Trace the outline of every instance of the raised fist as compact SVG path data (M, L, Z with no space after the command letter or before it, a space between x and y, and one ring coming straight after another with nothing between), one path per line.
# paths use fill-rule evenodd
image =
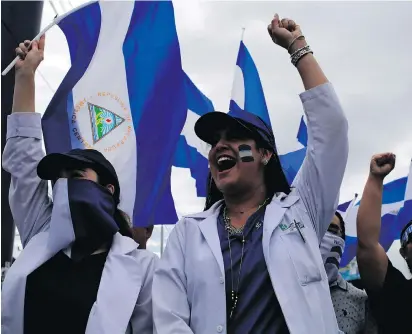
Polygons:
M275 14L273 19L268 26L268 31L274 43L288 50L294 40L298 37L302 35L302 33L299 25L296 24L293 20L285 18L280 21L278 14ZM299 47L305 46L306 43L303 36L293 44L300 44L304 43L304 45L299 45ZM295 43L299 41L301 43Z
M45 36L43 35L39 41L33 41L31 45L29 40L24 41L24 43L20 43L18 48L16 48L16 55L20 57L16 64L16 71L20 71L21 69L29 71L34 73L41 62L44 58Z
M394 169L395 165L396 157L394 154L390 153L381 153L383 154L378 154L373 156L371 160L370 167L370 174L377 177L381 178L382 180Z

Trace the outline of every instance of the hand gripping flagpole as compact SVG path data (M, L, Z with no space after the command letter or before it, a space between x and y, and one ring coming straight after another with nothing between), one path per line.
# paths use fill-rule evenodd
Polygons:
M42 36L51 28L55 25L60 23L60 21L69 15L76 11L97 1L90 1L73 9L59 16L56 16L53 21L42 30L30 43L30 44L29 48L33 42L34 41L38 41L40 38ZM5 76L15 65L19 59L21 57L17 56L16 57L7 67L6 67L2 73L2 76Z

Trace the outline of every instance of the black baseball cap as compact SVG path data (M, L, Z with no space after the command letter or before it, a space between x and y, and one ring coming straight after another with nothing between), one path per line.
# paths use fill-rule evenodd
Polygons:
M195 125L195 133L201 140L209 144L213 145L218 133L229 128L236 129L244 133L249 133L251 138L254 139L261 140L266 148L270 149L276 153L275 140L271 127L268 125L259 117L246 111L239 110L235 112L226 113L217 111L206 113L198 119Z
M66 169L87 168L91 168L101 177L115 186L115 190L114 197L118 205L120 198L120 186L117 174L113 166L104 156L101 152L93 149L73 149L65 153L52 153L45 156L39 163L37 167L37 174L41 179L54 181L59 178L62 171Z

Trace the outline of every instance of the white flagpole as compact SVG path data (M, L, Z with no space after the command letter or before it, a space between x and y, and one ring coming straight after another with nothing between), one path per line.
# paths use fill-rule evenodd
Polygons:
M344 216L343 218L345 221L348 216L350 212L353 208L355 205L358 195L359 194L355 193L354 199L353 199L349 205L349 206L346 211Z
M62 1L60 0L60 5L62 8L65 13L67 11L65 6L64 1Z
M164 247L164 225L161 225L161 229L160 233L161 231L160 244L160 255L164 254L163 253Z
M245 29L246 28L242 27L241 40L242 42L244 38Z
M50 0L49 2L52 8L55 13L56 16L56 18L59 14L53 2L53 1Z
M97 1L90 1L77 7L59 16L55 17L53 21L48 25L31 41L30 45L35 40L39 40L41 36L42 36L51 28L58 23L67 16L80 9L93 3ZM6 67L2 73L2 76L5 76L15 65L19 58L19 56L15 56L17 57Z

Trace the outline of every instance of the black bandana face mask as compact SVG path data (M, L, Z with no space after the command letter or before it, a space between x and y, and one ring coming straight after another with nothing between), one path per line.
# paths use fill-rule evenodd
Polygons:
M54 202L50 232L50 238L55 240L51 242L60 250L67 247L70 243L72 247L71 254L72 260L78 260L92 253L105 244L111 242L115 233L118 232L119 228L114 218L116 207L114 199L108 189L90 180L78 179L58 179L53 189L53 198Z

